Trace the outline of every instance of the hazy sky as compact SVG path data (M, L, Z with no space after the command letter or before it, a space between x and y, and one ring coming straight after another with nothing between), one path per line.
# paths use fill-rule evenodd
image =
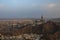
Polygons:
M60 17L60 0L0 0L0 18L39 18L43 13L44 17L53 18L51 17L56 18Z

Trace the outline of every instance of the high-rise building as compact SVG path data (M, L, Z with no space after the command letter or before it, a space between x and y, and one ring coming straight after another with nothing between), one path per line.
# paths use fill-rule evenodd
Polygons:
M43 22L44 20L43 16L42 15L40 21Z

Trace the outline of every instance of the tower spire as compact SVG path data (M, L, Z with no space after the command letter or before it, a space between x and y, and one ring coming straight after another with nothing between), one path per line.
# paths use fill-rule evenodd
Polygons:
M44 23L44 18L42 13L40 21L43 23Z
M41 19L43 22L43 12L41 15Z

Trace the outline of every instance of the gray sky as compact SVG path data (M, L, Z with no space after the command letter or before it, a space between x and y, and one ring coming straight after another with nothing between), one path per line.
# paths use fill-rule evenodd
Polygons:
M60 18L60 0L0 0L0 18L39 18L43 13L44 17L53 18Z

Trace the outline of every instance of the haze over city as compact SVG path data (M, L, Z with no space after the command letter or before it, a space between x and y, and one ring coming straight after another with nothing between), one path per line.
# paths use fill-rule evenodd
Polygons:
M0 40L60 40L60 0L0 0Z
M60 0L0 0L0 18L41 18L39 17L43 14L44 17L53 18L60 18Z

